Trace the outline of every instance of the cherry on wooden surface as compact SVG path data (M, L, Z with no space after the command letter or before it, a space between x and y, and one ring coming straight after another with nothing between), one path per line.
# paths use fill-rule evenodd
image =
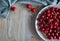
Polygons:
M32 12L36 12L36 8L31 8L31 12L34 13Z
M31 4L27 4L26 6L29 10L30 8L31 10L32 6Z
M11 7L11 11L14 11L12 12L16 11L16 7Z

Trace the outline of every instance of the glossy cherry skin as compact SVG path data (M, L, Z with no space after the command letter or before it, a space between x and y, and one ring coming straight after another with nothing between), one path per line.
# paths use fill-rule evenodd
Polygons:
M53 37L54 35L54 33L50 33L52 34Z
M41 15L42 19L46 16L42 15L42 17Z
M45 24L45 21L40 22L45 26L46 22Z
M60 19L60 15L56 16L59 18L57 19Z
M56 19L53 21L58 22L59 22L59 19Z
M54 22L53 26L58 26L58 22Z
M52 34L48 33L47 32L47 36L50 36Z
M55 11L58 11L60 9L56 8L55 7Z
M13 11L16 11L16 7L11 7L12 12Z
M54 36L53 35L54 39L58 39L56 38L58 37Z
M52 22L52 19L48 19L47 22L50 23Z
M57 32L55 34L57 37L59 33Z
M36 12L36 8L32 8L31 11L32 12Z
M55 10L55 7L51 7L50 10L53 11Z
M52 11L48 10L47 9L47 13L50 13Z
M53 39L53 36L49 36L49 39Z
M53 27L53 25L51 24L48 26L51 30Z
M60 29L59 25L57 28L56 26L56 30L60 30Z
M39 18L38 17L38 21L41 22L44 20Z
M51 28L47 27L44 29L48 30Z
M54 19L56 19L56 16L51 17Z
M56 15L59 15L59 12L56 12Z
M48 18L51 14L49 14L51 13L47 14Z
M44 32L45 29L43 27L39 29L41 30L40 31Z
M32 5L31 4L27 4L26 7L30 9L32 8Z
M60 39L60 34L58 37L59 41Z
M41 24L38 25L41 27L45 26L41 23Z
M52 31L55 33L58 31L55 29Z
M44 33L47 34L48 32L48 30L45 30Z
M52 27L55 29L58 27L55 25Z
M49 32L50 33L53 31L50 29Z
M55 13L51 11L52 12L50 12L52 16L53 14Z

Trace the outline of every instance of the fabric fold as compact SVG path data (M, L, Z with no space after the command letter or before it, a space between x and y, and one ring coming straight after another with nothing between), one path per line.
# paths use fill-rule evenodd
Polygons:
M3 16L1 17L5 19L5 17L6 19L9 14L7 13L9 12L11 7L16 3L21 3L28 4L32 4L42 6L46 6L51 4L55 4L53 5L57 4L58 0L0 0L0 16Z

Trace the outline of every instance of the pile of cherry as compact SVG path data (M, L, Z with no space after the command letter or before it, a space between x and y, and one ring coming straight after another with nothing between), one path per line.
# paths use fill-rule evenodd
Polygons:
M40 15L38 19L38 21L39 31L43 32L49 39L56 39L60 40L60 9L55 7L50 7L50 8L46 10L41 14Z

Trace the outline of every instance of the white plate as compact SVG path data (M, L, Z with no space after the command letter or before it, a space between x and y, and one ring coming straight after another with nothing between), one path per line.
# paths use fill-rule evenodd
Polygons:
M42 32L38 30L39 28L37 24L38 24L37 18L38 19L40 14L42 14L45 10L50 8L51 7L56 7L60 8L59 5L60 7L60 3L57 5L50 5L45 7L41 10L39 12L36 18L35 24L36 30L38 34L42 39L46 41L50 41ZM58 40L53 40L56 41Z

